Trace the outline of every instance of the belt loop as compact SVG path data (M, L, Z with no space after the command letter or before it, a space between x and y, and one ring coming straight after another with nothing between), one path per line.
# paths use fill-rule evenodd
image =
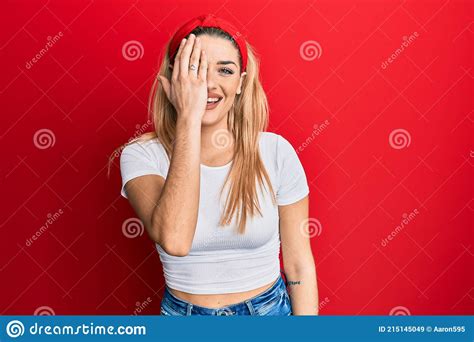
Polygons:
M191 316L192 312L193 304L189 303L187 307L187 311L186 315L189 316Z
M255 311L251 302L252 301L246 300L245 302L250 312L250 315L253 315L251 316L255 315Z

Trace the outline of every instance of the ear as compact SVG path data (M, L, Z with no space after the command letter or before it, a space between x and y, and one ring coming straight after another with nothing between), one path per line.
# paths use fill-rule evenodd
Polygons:
M237 87L237 92L235 92L239 95L241 93L242 89L241 90L242 86L243 80L247 73L246 72L242 72L240 79L238 89Z

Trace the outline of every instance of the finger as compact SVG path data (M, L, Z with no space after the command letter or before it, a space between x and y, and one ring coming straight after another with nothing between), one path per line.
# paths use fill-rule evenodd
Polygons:
M198 72L199 62L201 51L201 42L199 38L200 37L196 37L195 43L193 49L192 56L191 54L190 62L191 64L196 66L196 70L192 70L190 68L190 72L193 76L197 77L198 76Z
M195 38L194 34L191 34L188 39L183 48L180 59L180 72L179 74L184 76L188 76L189 62L190 55L193 48Z
M207 79L207 73L208 65L207 56L205 52L205 50L201 50L201 59L199 67L199 78L206 81Z
M178 50L175 57L174 62L172 76L173 79L176 79L179 74L179 62L181 53L186 41L185 37L181 42Z

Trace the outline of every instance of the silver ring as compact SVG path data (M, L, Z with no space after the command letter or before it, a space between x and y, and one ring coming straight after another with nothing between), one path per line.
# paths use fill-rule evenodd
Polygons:
M192 70L196 70L197 66L195 64L191 64L189 68Z

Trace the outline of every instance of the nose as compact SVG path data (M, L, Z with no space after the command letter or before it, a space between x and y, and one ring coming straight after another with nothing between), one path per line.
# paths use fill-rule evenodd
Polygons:
M215 80L215 76L211 71L210 73L208 68L207 77L207 84L208 88L212 89L215 88L216 83Z

